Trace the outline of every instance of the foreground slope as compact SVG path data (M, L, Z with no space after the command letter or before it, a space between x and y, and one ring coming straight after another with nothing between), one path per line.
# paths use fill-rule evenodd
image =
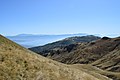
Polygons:
M106 77L96 73L95 76L86 72L87 71L82 71L82 69L78 69L73 67L72 66L63 64L49 59L47 59L28 50L11 41L0 35L0 80L110 80L110 79Z

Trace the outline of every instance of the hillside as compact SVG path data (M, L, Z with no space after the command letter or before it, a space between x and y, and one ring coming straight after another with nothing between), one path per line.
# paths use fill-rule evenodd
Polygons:
M47 53L46 57L47 57L54 60L64 63L71 64L88 64L94 66L103 70L103 71L100 72L100 73L105 75L115 80L120 80L120 76L117 75L120 75L120 37L114 38L102 37L104 38L95 41L89 42L79 43L73 44L59 48L55 48L48 52ZM99 72L98 70L97 72Z
M96 36L90 35L86 36L84 36L78 37L79 36L74 37L70 37L62 40L51 43L47 44L43 46L41 46L30 48L29 49L35 52L44 56L45 56L50 52L54 50L52 49L59 49L69 45L74 44L81 42L89 42L94 41L99 39L101 38Z
M104 63L104 64L108 64L108 63L113 61L114 63L113 65L118 65L118 67L116 66L116 68L117 70L112 69L115 71L119 72L120 70L119 63L120 65L119 61L120 63L119 59L120 61L120 38L109 38L105 39L105 37L103 38L93 42L85 43L81 43L73 44L57 49L59 48L54 48L53 51L52 51L46 56L48 57L61 62L70 64L79 63L85 64L92 63L95 65L97 65L102 68L105 69L106 69L110 66L113 66L109 64L109 65L102 67L104 66L99 66L101 65L100 64L102 65ZM112 68L107 69L109 70ZM108 61L110 62L107 62ZM102 64L101 63L102 62Z
M68 65L57 62L43 57L37 54L26 49L15 43L0 35L0 80L111 80L111 79L104 76L98 73L93 72L89 73L85 71L85 70L81 68L83 67L79 68L79 69L71 65Z

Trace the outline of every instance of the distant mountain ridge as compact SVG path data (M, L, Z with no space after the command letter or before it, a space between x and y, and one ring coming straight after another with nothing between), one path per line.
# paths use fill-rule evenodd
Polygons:
M65 38L75 36L84 36L88 35L84 33L81 33L77 34L67 34L55 35L51 35L37 34L39 35L31 34L21 34L13 36L5 36L8 38L13 41L14 41L19 44L27 48L28 48L41 45L41 46L46 44L49 43L64 39Z
M17 34L19 35L14 35L17 36L33 36L33 34Z
M13 35L16 36L61 36L68 35L71 36L69 35L80 36L84 36L89 34L86 33L78 33L74 34L23 34ZM11 36L6 36L9 37L13 37Z

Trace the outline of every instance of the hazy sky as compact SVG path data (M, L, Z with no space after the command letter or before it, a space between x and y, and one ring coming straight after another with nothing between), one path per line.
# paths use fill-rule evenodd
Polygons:
M120 0L0 0L0 34L9 35L14 35L23 33L32 34L59 34L78 33L99 34L107 35L110 34L120 34Z

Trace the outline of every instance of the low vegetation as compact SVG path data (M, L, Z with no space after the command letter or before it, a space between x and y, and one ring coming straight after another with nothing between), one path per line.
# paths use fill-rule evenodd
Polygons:
M15 43L11 41L0 35L0 80L111 80L111 79L100 74L91 72L92 73L89 73L81 68L79 68L79 69L71 65L68 65L61 63L48 59L26 49Z
M115 80L120 80L120 76L119 78L120 72L120 37L114 38L104 37L100 39L95 41L87 42L82 42L76 43L61 47L54 48L51 50L49 50L46 52L43 53L48 55L44 55L49 58L63 63L70 64L85 64L90 65L94 67L101 69L99 71L97 68L97 70L93 68L91 70L92 71L96 73L96 72L100 74L104 75ZM89 70L89 69L86 65L86 70Z
M62 40L51 43L47 44L43 46L41 46L30 48L29 49L41 55L46 56L48 52L49 53L50 51L54 51L52 50L56 48L57 49L62 48L66 46L68 46L72 44L75 44L81 42L89 42L94 41L99 39L101 38L96 36L90 35L87 36L83 36L79 37L79 36L74 37L70 37Z

